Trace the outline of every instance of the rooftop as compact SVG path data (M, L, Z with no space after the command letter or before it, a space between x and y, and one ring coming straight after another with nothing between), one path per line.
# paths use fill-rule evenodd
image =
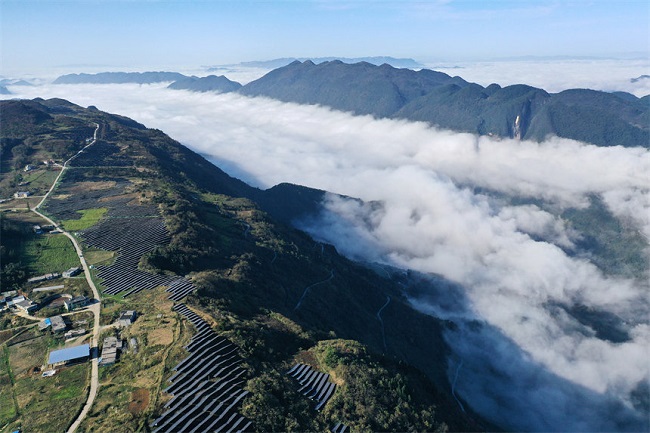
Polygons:
M62 362L65 362L89 356L90 352L90 348L89 344L83 344L83 345L57 350L50 352L49 357L48 364L54 364Z

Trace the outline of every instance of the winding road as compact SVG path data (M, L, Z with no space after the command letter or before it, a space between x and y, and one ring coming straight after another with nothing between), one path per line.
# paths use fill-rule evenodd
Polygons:
M380 322L381 326L381 330L383 341L384 349L385 353L387 351L387 347L385 333L385 329L383 320L381 316L382 311L388 306L391 300L390 296L387 296L387 298L386 302L378 311L376 315L377 318Z
M332 269L329 277L324 280L315 283L305 288L303 293L301 297L296 305L294 309L294 311L298 309L300 307L303 300L311 288L317 285L322 284L329 281L334 278L334 273Z
M93 293L94 297L98 302L88 307L88 310L93 312L94 316L94 322L91 345L91 354L97 352L100 327L100 314L101 304L99 291L92 280L89 267L83 256L82 250L76 239L68 232L64 230L54 221L39 211L40 207L55 188L63 174L68 167L68 163L74 159L89 147L96 143L100 125L96 123L96 128L93 136L93 140L65 162L62 167L61 171L46 194L36 207L32 211L47 221L71 240L74 246L84 272L87 281ZM98 376L98 356L91 357L91 380L90 389L87 400L82 410L77 418L67 431L69 433L74 432L85 418L93 403L96 397L99 385Z

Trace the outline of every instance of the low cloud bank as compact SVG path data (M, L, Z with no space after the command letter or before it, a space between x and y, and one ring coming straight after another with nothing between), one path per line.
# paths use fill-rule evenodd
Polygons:
M453 76L458 75L469 81L486 86L492 83L497 83L503 86L515 84L526 84L544 89L549 92L554 93L573 88L586 88L605 91L624 91L640 97L650 94L650 78L635 79L648 74L650 63L649 59L554 59L550 59L486 61L482 62L463 62L451 64L439 64L433 63L426 66L431 69L438 70Z
M595 196L624 226L634 228L647 244L650 231L650 152L641 148L597 147L555 137L543 143L502 140L437 130L424 124L353 116L314 106L301 106L263 99L173 91L158 86L98 85L72 86L64 85L25 89L25 97L63 97L75 103L129 116L149 127L158 128L197 151L209 155L257 186L268 187L281 182L292 182L381 203L375 207L330 195L319 221L303 221L303 227L318 238L333 243L345 255L437 275L453 284L432 283L430 294L413 294L412 304L420 310L457 321L459 329L446 335L455 355L449 367L450 380L456 379L456 394L493 421L517 430L647 430L648 409L647 383L649 379L648 275L619 276L602 272L588 256L571 253L583 235L559 215L566 208L586 209ZM608 341L569 311L575 305L618 318L627 338L619 342Z

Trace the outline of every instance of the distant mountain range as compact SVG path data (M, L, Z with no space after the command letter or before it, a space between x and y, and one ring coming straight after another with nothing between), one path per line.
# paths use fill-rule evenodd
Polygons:
M243 86L222 76L190 77L171 72L73 74L60 77L53 83L146 83L174 81L168 88L203 92L214 91L223 93L235 91L243 95L268 97L287 102L322 105L359 115L372 115L379 118L391 118L425 122L442 128L485 135L541 141L551 135L573 139L602 146L650 147L650 95L640 98L625 92L611 93L585 89L573 89L551 94L541 89L521 84L502 87L495 83L485 87L466 81L460 77L425 69L417 71L405 68L399 69L385 63L378 66L369 62L347 63L341 60L316 59L301 61L297 60L273 70L262 77ZM268 62L283 62L291 59L278 59ZM388 59L377 56L376 61Z
M373 57L347 58L343 57L330 57L308 58L294 58L288 57L262 61L252 61L239 63L240 66L247 67L268 68L273 69L285 66L293 62L298 61L303 62L309 60L317 64L333 61L340 61L344 63L354 63L365 62L376 65L388 64L395 67L402 68L420 69L425 66L411 58L395 58L387 56L375 56ZM209 72L222 69L218 67L208 68Z
M11 94L11 92L4 86L0 85L0 94L5 95Z
M34 85L24 80L16 79L3 79L1 80L0 81L0 86L6 86L10 85L15 86L32 86Z
M147 84L159 82L171 82L187 78L185 75L175 72L105 72L96 74L88 74L84 73L78 74L69 74L58 77L53 83L56 84L117 84L132 83Z

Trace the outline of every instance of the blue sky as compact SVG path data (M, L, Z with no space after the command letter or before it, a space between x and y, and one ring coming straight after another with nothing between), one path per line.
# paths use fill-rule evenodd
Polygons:
M423 61L488 59L513 56L613 56L632 52L648 56L650 11L647 1L638 0L494 1L343 1L291 1L103 0L69 1L0 0L1 48L2 70L28 70L75 65L86 65L143 68L157 68L175 65L193 66L221 64L286 57L344 56L351 57L386 55L397 57L410 57Z

